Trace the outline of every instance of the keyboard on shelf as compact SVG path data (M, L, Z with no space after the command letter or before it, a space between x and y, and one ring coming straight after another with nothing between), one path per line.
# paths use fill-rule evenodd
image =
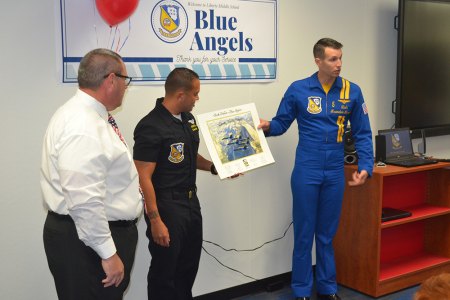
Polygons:
M428 157L424 157L427 159L436 160L434 161L443 162L450 162L450 158L442 158Z

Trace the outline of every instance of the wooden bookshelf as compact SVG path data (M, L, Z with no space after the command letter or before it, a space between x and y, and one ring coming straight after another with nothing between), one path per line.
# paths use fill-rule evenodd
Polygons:
M409 168L390 166L374 168L373 176L363 186L353 187L346 186L339 228L334 242L338 283L374 297L385 295L420 283L428 277L446 271L450 272L450 163L439 163L431 165ZM391 207L409 211L413 214L409 217L385 222L381 222L381 207ZM352 173L356 170L356 166L345 166L346 181L350 181Z

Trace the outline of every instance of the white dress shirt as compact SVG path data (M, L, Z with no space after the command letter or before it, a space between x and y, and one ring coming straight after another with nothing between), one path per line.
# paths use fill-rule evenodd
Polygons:
M104 259L111 257L116 251L109 228L108 221L123 220L132 220L138 217L142 210L142 201L139 191L138 175L129 150L116 133L108 122L108 113L104 105L79 89L76 94L66 103L56 111L50 122L44 139L41 170L41 186L45 205L47 209L61 215L70 215L75 223L79 238L88 246L92 248Z

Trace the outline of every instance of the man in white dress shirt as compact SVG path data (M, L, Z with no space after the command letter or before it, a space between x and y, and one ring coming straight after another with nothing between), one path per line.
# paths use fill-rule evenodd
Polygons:
M41 171L41 185L45 207L49 210L44 227L44 245L49 267L54 279L59 299L87 300L92 299L122 299L129 282L131 269L134 261L137 238L136 220L141 213L143 204L139 191L138 175L129 150L121 136L108 121L109 112L121 106L124 94L131 79L120 56L114 52L106 49L96 49L85 55L81 61L78 72L79 88L74 96L55 112L51 120L44 138Z

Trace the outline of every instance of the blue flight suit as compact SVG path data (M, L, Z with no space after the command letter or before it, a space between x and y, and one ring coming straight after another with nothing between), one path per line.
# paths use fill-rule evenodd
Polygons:
M344 171L344 149L343 136L348 119L350 121L356 149L359 157L358 164L358 171L366 170L371 177L373 168L373 152L372 135L367 110L360 87L341 77L337 77L327 95L323 89L315 72L311 77L292 83L285 93L276 115L271 121L268 136L275 136L283 134L296 118L298 124L299 140L296 152L296 157L291 179L293 202L294 245L292 268L292 288L296 297L310 296L313 284L312 263L311 254L314 236L316 243L316 289L319 294L332 294L337 292L336 273L332 241L336 233L338 226L345 184Z

